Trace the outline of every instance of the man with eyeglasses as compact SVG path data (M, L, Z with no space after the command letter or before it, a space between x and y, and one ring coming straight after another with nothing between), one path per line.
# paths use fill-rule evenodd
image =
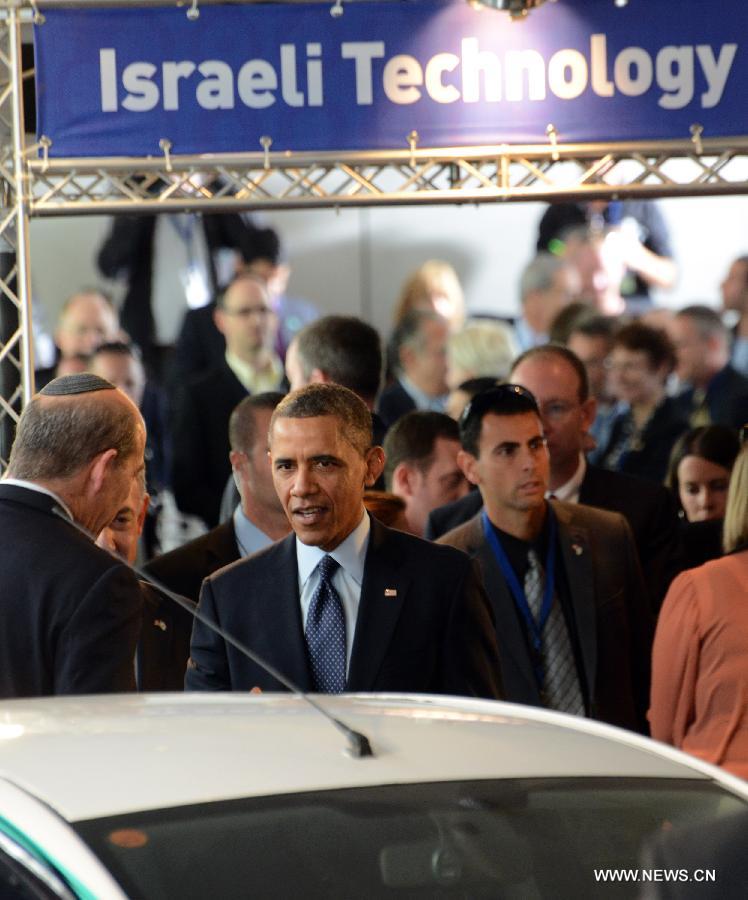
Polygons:
M460 419L461 452L458 459L469 481L478 487L484 506L475 516L438 541L461 549L479 561L488 595L493 605L506 699L593 718L645 733L652 629L639 563L629 527L622 515L546 498L550 475L549 453L538 406L531 393L517 384L494 387L475 396Z
M201 517L210 528L218 524L221 496L230 473L228 427L231 412L247 394L276 390L284 378L282 363L273 350L275 322L266 286L262 280L251 274L243 274L234 279L219 300L215 314L216 325L226 338L226 353L222 364L206 374L182 386L175 402L173 431L174 451L172 482L175 498L181 511Z
M509 376L511 380L529 389L537 399L550 455L549 490L557 499L596 507L623 514L631 528L642 565L653 609L658 609L673 578L684 567L674 500L665 487L633 476L606 470L590 464L585 457L587 435L595 414L595 401L590 395L585 367L574 353L559 344L530 349L516 360ZM471 494L462 500L431 513L426 536L436 538L470 518L481 505L480 497Z

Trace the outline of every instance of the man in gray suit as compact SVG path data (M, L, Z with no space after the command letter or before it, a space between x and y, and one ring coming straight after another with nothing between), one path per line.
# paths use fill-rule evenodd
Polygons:
M538 408L532 394L518 385L502 385L477 394L463 413L460 423L462 450L458 459L468 479L479 487L485 509L439 540L478 558L494 612L506 699L587 716L632 729L645 731L652 627L637 555L629 527L622 515L548 499L549 457Z
M378 479L385 461L381 447L372 446L372 416L359 396L337 384L312 384L287 396L274 411L270 426L270 455L275 488L295 533L250 557L237 562L205 580L199 601L202 613L263 658L299 688L324 693L347 691L398 691L458 694L496 698L501 694L495 634L488 602L472 562L464 554L387 528L368 516L363 504L364 490ZM195 622L185 686L194 690L280 690L285 686L201 622Z

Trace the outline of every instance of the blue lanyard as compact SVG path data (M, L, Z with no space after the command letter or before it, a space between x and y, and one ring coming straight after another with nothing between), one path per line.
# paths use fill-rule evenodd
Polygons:
M548 547L545 566L545 585L539 620L536 621L528 604L524 589L520 584L503 547L484 509L482 519L484 534L510 589L516 605L525 622L536 657L539 661L542 651L542 634L553 604L556 548L556 521L550 503L547 507L549 519ZM535 666L538 681L541 686L543 682L542 667Z

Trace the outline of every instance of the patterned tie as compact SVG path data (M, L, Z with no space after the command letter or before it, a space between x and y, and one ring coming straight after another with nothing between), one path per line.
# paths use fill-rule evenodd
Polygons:
M308 611L305 636L312 673L312 679L315 692L322 693L340 693L345 690L346 678L346 627L344 611L340 598L332 583L333 575L339 567L339 563L329 555L325 555L317 566L320 580L312 598Z
M693 391L692 404L692 409L689 419L689 423L692 428L706 426L712 424L708 405L706 401L706 391L702 389L696 389Z
M551 610L543 630L542 641L542 658L544 673L544 694L545 704L548 708L576 715L585 716L585 709L574 658L566 624L558 598L554 593ZM525 595L529 607L537 623L539 618L543 600L545 577L540 561L535 551L530 549L528 553L529 568L525 576L524 585Z

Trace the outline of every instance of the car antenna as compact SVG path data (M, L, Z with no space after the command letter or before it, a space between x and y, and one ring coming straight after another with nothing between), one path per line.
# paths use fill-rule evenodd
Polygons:
M332 714L321 704L300 688L274 667L268 663L243 643L202 613L190 600L172 591L158 580L131 563L118 553L112 551L108 551L137 575L139 579L150 584L178 605L189 612L194 618L211 629L240 652L282 684L290 691L296 694L334 725L346 738L349 744L348 751L353 758L365 758L374 756L369 739L362 733L353 729ZM95 539L85 527L71 518L62 508L55 506L52 511L71 525L95 543Z

